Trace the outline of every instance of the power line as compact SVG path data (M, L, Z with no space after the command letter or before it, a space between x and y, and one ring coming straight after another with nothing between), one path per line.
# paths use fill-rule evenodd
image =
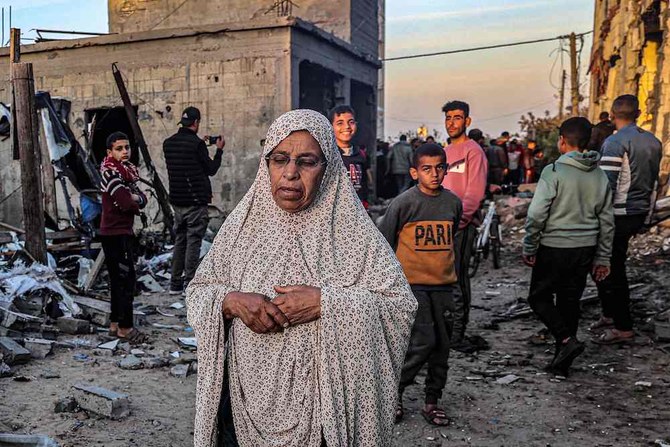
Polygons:
M508 43L462 49L420 54L410 55L387 58L380 60L383 62L419 58L461 53L500 48L547 42L563 39L569 37L566 35L556 37ZM576 36L581 37L592 33L594 31L590 31L576 34Z

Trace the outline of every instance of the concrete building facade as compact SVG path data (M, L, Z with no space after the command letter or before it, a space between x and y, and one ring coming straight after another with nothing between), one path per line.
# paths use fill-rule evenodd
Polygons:
M637 124L653 133L664 143L664 156L661 168L661 181L666 181L670 172L670 9L667 1L655 0L595 0L594 37L590 66L591 82L589 104L589 118L596 123L600 112L610 110L612 103L617 96L624 94L635 94L639 99L642 112Z
M296 108L311 108L325 113L335 105L349 103L357 110L360 127L359 143L372 147L376 136L378 61L378 18L376 0L350 0L339 2L299 1L299 7L287 1L261 0L193 0L180 6L184 0L109 0L110 35L94 38L40 43L21 47L22 61L34 63L36 88L72 102L69 125L84 147L92 126L96 126L97 134L88 144L97 162L104 156L104 135L116 129L130 131L111 70L112 63L116 63L123 74L151 155L162 179L167 186L167 176L162 153L162 141L177 130L181 110L191 104L202 111L201 135L224 133L227 141L221 170L212 179L214 205L227 212L233 208L253 181L258 165L262 141L271 122L283 112ZM0 143L0 200L20 184L19 162L12 160L9 140ZM0 220L20 227L21 194L15 194L0 205ZM0 97L10 97L8 52L4 48L0 53ZM59 218L66 216L65 207L59 206ZM59 190L59 202L65 200ZM150 212L159 209L155 203Z

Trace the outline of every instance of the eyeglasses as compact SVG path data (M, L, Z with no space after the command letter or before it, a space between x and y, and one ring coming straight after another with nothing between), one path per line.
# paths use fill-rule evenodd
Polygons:
M313 170L322 165L326 165L328 161L309 156L302 156L295 158L291 158L283 154L270 154L264 157L270 168L284 168L293 160L299 170Z

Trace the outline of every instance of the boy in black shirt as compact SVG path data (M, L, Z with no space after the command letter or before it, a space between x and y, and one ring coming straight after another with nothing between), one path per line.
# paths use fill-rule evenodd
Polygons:
M428 372L425 382L425 406L421 413L429 424L443 426L449 423L445 411L437 406L447 379L449 347L453 325L454 297L460 293L456 275L453 239L462 214L462 203L458 197L441 186L447 169L446 156L442 147L436 144L424 144L417 149L413 156L413 165L410 169L411 177L419 183L398 196L390 205L380 225L380 230L396 253L418 302L418 308L400 380L399 399L396 415L396 423L403 417L402 395L405 388L412 383L422 366L428 362Z
M366 209L368 208L368 200L369 186L373 181L370 165L366 153L359 148L353 145L352 141L357 131L357 126L354 109L346 105L341 105L332 109L330 113L330 120L333 126L337 145L339 149L346 169L349 177L361 201Z

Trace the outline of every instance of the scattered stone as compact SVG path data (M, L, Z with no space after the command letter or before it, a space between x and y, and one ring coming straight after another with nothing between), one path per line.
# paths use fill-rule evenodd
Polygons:
M97 348L92 351L93 355L97 356L106 357L111 357L114 355L114 351L113 351L109 349L101 349Z
M61 377L59 373L49 369L45 369L39 376L45 379L54 379L59 378Z
M11 377L13 374L10 367L5 363L4 362L0 362L0 378Z
M117 363L120 368L126 370L135 370L143 368L142 360L134 355L130 354L132 355L128 355Z
M152 369L164 367L169 364L168 360L163 358L157 357L146 357L141 359L142 366L147 369Z
M86 334L91 333L91 325L89 321L81 319L70 317L61 317L56 320L56 324L59 330L64 333L73 335L80 334Z
M58 443L52 439L44 435L24 435L8 433L0 433L0 446L6 446L11 447L11 446L34 447L59 447Z
M98 345L99 350L100 349L104 349L113 351L116 350L119 344L120 341L117 337L117 339Z
M71 413L76 411L78 406L77 401L71 396L59 399L55 402L54 413Z
M186 306L182 303L180 302L176 302L172 304L168 307L175 309L182 309Z
M75 384L73 387L75 400L78 402L80 408L107 418L116 419L124 418L130 414L128 395L116 392L100 387L81 384Z
M170 374L175 377L180 378L184 378L188 376L189 372L189 365L187 364L178 364L180 365L173 366L170 371Z
M92 360L91 357L86 354L82 353L77 353L73 355L73 359L77 361L83 362L87 362Z
M31 353L12 339L7 337L0 337L0 351L3 355L3 361L9 365L13 365L27 363L31 358Z
M513 374L509 374L496 380L496 383L505 385L513 383L520 379L521 378Z
M25 338L24 341L25 348L29 350L32 358L39 359L44 359L48 355L53 352L53 347L54 341L42 339L32 338Z
M140 357L146 355L146 354L143 350L139 349L131 349L130 353L135 356Z
M32 381L35 377L31 376L20 375L18 376L14 376L13 379L14 381L19 382L28 382Z
M650 388L652 385L652 383L647 381L637 381L636 383L635 381L635 386L641 388Z
M122 350L126 352L130 352L131 348L130 344L127 342L123 342L118 344L118 349Z
M179 351L175 351L171 353L170 352L170 356L174 358L178 358L180 357L180 353Z
M178 337L177 340L178 344L182 347L190 349L197 349L197 341L195 337Z

